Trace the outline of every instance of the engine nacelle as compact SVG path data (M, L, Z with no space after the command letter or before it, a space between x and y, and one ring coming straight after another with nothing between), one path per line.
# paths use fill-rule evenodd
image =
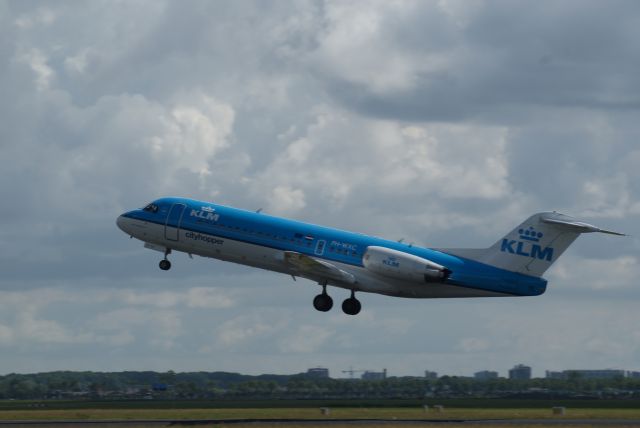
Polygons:
M444 282L452 272L443 266L426 259L414 255L383 247L371 246L366 249L363 259L363 263L366 269L378 274L389 277L416 282Z

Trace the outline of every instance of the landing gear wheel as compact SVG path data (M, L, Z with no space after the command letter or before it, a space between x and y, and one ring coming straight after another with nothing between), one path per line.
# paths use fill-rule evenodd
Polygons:
M159 262L159 268L162 270L166 271L170 269L171 268L171 264L169 260L165 259Z
M354 291L351 292L351 297L344 300L342 304L342 309L345 314L352 315L356 315L360 312L361 308L361 303L355 297Z
M333 306L333 299L324 291L323 293L316 296L313 301L313 305L316 310L323 312L328 312Z

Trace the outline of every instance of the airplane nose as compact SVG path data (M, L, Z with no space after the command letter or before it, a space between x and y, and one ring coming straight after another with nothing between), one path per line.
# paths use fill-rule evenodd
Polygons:
M123 216L125 215L121 215L117 218L116 223L117 225L123 232L128 233L127 222L128 224L126 217Z

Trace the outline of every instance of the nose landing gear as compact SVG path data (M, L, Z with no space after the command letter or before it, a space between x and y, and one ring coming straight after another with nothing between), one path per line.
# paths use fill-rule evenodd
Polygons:
M171 264L167 257L171 252L171 249L167 248L165 251L165 254L164 259L159 262L159 268L164 271L166 271L170 269L171 268Z

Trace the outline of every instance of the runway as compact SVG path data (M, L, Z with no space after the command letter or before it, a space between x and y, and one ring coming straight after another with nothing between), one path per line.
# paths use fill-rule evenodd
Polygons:
M469 419L370 419L223 419L177 420L35 420L13 421L0 421L0 428L10 428L14 427L31 428L43 427L52 428L60 428L69 427L74 428L89 427L93 428L162 427L224 425L237 426L242 425L261 426L318 426L355 425L365 426L378 425L394 425L420 426L439 425L466 425L535 426L613 426L640 427L640 419L572 419L556 418L554 419Z

